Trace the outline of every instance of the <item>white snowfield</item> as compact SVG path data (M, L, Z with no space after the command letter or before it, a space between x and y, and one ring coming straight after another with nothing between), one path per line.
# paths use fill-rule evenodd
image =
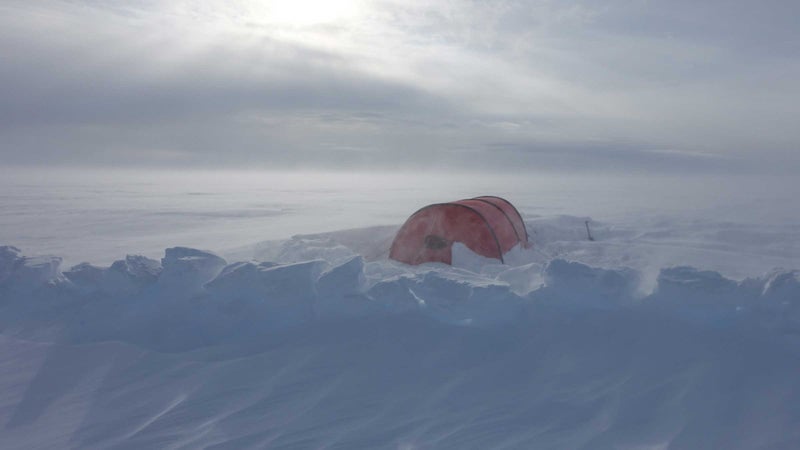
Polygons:
M223 256L182 246L167 249L161 261L132 255L103 268L86 263L63 269L59 257L27 257L15 247L0 248L0 449L196 449L290 448L295 449L795 449L800 447L800 287L796 244L774 238L787 230L724 225L694 246L684 238L694 233L671 222L661 230L651 223L644 231L578 216L527 217L533 249L514 248L503 265L456 245L453 267L437 264L409 267L386 258L396 225L294 237L231 250ZM590 220L595 241L587 241L584 220ZM727 246L749 233L751 245Z

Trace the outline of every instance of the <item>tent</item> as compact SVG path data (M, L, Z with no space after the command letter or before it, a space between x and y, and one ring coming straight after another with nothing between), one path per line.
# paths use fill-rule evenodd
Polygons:
M453 243L460 242L476 253L488 257L498 259L504 263L503 255L517 245L528 246L528 235L523 221L517 209L507 200L494 196L483 196L447 203L432 204L422 208L410 216L398 232L392 244L389 257L398 261L414 265L426 262L442 262L451 265L452 257L451 251Z

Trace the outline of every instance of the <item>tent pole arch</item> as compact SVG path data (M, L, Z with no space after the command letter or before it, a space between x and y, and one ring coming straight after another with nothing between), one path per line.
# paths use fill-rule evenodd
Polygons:
M508 215L502 208L495 204L485 199L485 198L476 197L471 199L478 201L488 204L492 206L501 212L508 222L514 231L518 242L522 242L518 232L511 219Z
M513 209L523 225L523 230L525 234L525 242L529 244L529 235L527 229L524 225L525 224L524 220L516 207L511 202L504 198L499 196L489 195L477 197L474 199L480 199L481 197L486 198L494 198L502 201Z

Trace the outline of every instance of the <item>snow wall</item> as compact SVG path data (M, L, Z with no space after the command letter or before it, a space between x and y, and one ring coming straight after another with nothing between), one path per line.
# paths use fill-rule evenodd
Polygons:
M419 315L445 324L489 328L523 320L545 307L566 310L642 310L710 324L758 326L788 336L800 329L800 271L778 269L761 277L735 281L716 272L681 266L661 269L652 292L642 292L643 275L632 268L600 268L561 259L507 266L476 255L464 247L454 249L456 266L433 264L413 267L387 260L369 261L340 245L314 246L314 242L288 241L281 259L297 259L313 254L315 259L287 262L228 262L211 252L182 247L168 248L161 261L130 255L106 268L83 263L62 271L59 257L26 257L16 247L0 246L0 321L5 331L25 336L46 336L70 342L121 340L160 350L176 351L245 339L302 325L335 320L398 315Z
M0 247L0 390L0 443L3 448L476 448L799 448L800 440L800 272L777 269L760 277L732 280L716 272L681 266L660 269L654 283L633 267L602 268L522 250L510 254L508 266L478 257L462 247L455 248L456 267L434 264L412 267L355 251L338 241L322 237L301 237L262 248L269 261L230 262L208 251L179 247L167 249L161 261L131 255L103 268L84 263L64 270L59 257L27 257L16 247Z

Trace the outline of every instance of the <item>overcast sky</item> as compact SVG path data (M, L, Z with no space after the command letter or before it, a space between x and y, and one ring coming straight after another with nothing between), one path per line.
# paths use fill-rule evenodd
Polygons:
M8 164L31 165L215 167L512 167L516 169L799 170L800 161L800 1L683 0L537 1L298 0L62 1L3 0L0 11L0 158Z

